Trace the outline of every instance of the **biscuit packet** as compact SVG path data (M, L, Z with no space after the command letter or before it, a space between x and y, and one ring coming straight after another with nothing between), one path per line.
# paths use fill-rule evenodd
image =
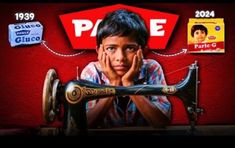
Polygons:
M188 40L188 49L189 53L224 53L225 51L225 40L224 42L225 30L224 19L222 18L190 18L188 24L187 32Z
M41 43L42 39L43 29L43 27L41 23L37 21L33 22L27 22L23 23L9 24L8 26L8 30L9 42L12 48L13 47L21 45L29 45L34 44Z

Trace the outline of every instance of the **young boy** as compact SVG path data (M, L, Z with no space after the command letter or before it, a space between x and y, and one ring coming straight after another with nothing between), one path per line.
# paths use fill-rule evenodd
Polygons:
M194 43L201 43L205 42L207 34L208 34L208 32L207 28L203 25L193 25L191 29L191 35L194 39Z
M117 86L129 86L137 84L153 84L166 85L163 71L159 63L151 59L143 59L142 53L146 46L149 36L143 20L137 14L121 9L107 14L98 27L96 36L97 44L98 61L89 63L83 70L81 74L81 79L85 79L96 83ZM114 97L104 98L87 102L87 111L88 127L91 128L98 128L96 127L104 128L126 126L139 126L150 125L154 127L161 127L169 123L171 114L171 105L165 96L152 96L130 95L132 96Z

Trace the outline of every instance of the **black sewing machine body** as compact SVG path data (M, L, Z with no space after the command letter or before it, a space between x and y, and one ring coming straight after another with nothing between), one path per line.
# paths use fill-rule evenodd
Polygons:
M46 78L44 82L43 95L43 113L44 119L48 122L54 121L59 111L60 104L64 104L64 127L66 135L72 135L80 133L86 133L87 129L87 122L85 106L86 101L90 100L99 99L104 97L113 96L138 95L143 95L147 96L154 95L164 95L169 96L171 95L176 96L182 101L187 112L191 127L191 130L194 130L195 123L197 120L197 114L202 112L203 110L197 107L198 101L197 103L198 85L198 67L196 62L189 67L189 71L185 79L175 85L150 85L144 84L131 86L127 87L119 86L111 86L98 84L85 80L74 80L70 81L64 85L60 83L57 77L55 70L51 69L48 72Z

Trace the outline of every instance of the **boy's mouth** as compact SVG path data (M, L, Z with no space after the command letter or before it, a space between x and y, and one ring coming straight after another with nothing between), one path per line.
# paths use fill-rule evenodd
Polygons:
M125 71L129 68L128 67L127 65L117 65L113 66L114 70L119 71Z

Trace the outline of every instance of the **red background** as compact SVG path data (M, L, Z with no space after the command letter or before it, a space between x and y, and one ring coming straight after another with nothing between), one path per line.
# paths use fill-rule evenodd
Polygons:
M11 48L8 39L8 25L12 23L18 23L15 19L15 13L20 12L31 12L35 13L35 20L40 21L44 27L43 38L53 50L66 54L72 54L79 51L73 51L59 19L59 15L67 13L90 9L104 6L104 4L92 3L88 4L82 3L65 3L53 4L47 3L43 4L31 3L25 3L23 4L0 4L1 11L0 16L1 20L0 27L0 88L0 127L19 126L35 127L40 125L45 124L42 118L42 93L43 85L46 73L50 68L55 68L57 72L59 79L64 83L72 79L76 78L76 66L79 66L79 74L86 64L97 59L95 51L88 51L76 57L61 57L53 54L40 44ZM234 51L235 44L234 28L235 22L234 16L235 10L235 4L209 3L176 3L178 4L170 3L137 3L132 6L177 14L180 16L166 49L158 52L165 54L170 54L179 52L183 48L187 48L187 27L188 19L195 17L195 10L214 10L217 18L224 18L225 22L225 49L226 53L222 54L185 54L173 57L163 57L150 52L145 57L158 60L163 67L168 84L175 84L185 77L188 69L178 70L197 60L199 65L199 79L201 83L199 85L199 106L205 109L204 115L199 116L198 124L235 124L235 113L234 109L235 105L234 97L235 91L235 76L235 49ZM181 125L188 124L185 110L181 101L175 97L168 97L173 105L173 112L172 125ZM178 71L173 74L172 71Z

